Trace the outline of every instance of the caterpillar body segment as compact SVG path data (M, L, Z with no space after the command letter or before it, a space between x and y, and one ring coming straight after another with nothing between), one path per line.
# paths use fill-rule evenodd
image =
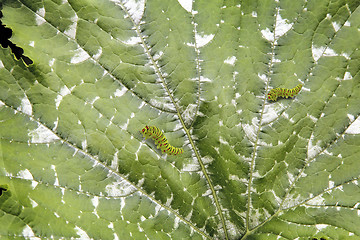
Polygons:
M141 132L145 138L145 139L152 138L157 146L158 150L160 147L161 152L168 153L166 154L172 155L176 155L181 154L185 151L181 148L178 148L174 147L168 143L168 141L163 132L158 128L154 126L145 126L142 130Z
M280 97L286 98L291 97L291 98L298 94L300 91L302 87L302 84L298 84L297 86L291 89L281 88L276 88L271 90L268 94L268 100L275 101L277 101L277 98Z

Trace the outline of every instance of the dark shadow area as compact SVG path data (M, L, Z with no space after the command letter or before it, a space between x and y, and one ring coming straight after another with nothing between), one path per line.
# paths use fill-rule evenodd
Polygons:
M1 19L0 22L0 45L4 48L10 47L11 51L14 55L17 61L21 59L24 63L27 66L31 65L33 62L31 59L24 55L23 56L24 51L23 49L17 46L9 40L12 35L12 30L9 28L5 27L5 25L3 25ZM0 12L0 19L3 16L1 10Z
M0 185L0 196L2 196L3 192L7 191L8 189L9 188L5 185Z

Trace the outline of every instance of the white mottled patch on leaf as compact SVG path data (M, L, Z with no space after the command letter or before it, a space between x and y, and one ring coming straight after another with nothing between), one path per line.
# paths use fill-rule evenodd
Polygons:
M156 205L155 208L155 216L158 215L159 211L162 209L160 205Z
M160 51L156 53L153 57L154 60L156 61L162 57L164 53L163 51Z
M109 197L110 196L119 197L128 195L136 191L136 188L126 181L124 180L115 182L108 184L105 188L105 190Z
M345 72L343 80L352 80L353 78L350 72Z
M117 169L118 165L118 155L119 151L117 150L114 155L113 159L111 163L111 168L113 169Z
M65 96L71 93L71 92L68 87L64 85L60 90L60 94L61 96Z
M85 150L87 147L87 141L88 140L84 139L81 144L82 145L82 149Z
M40 240L40 238L36 237L35 236L35 235L31 228L27 225L25 225L25 227L23 229L21 234L23 235L21 236L32 240Z
M336 22L332 22L332 25L336 33L340 28L342 26L340 24Z
M273 32L271 32L267 27L265 30L261 30L262 36L262 37L271 42L274 41L274 36Z
M55 100L55 105L57 110L59 106L64 96L65 96L71 93L71 91L67 88L68 87L64 85L60 90L59 94Z
M311 115L307 114L307 115L314 123L317 122L318 118L315 117Z
M258 77L265 82L268 80L267 76L264 74L259 74L258 72Z
M30 198L29 197L30 201L30 202L33 208L37 207L38 205L39 204L32 199Z
M124 44L133 45L135 45L141 43L141 38L139 37L131 37L126 41L124 41Z
M251 224L257 226L255 225L259 225L261 221L260 220L263 215L261 214L263 213L260 213L259 209L255 208L252 206L251 205L252 212L251 210L250 218L250 222Z
M111 221L107 227L110 229L114 230L114 226L112 222Z
M220 143L225 145L229 145L228 141L224 138L221 136L220 135L219 140Z
M228 58L224 60L224 63L234 66L235 65L235 61L237 60L235 56L231 56L233 57L228 57Z
M72 57L70 62L73 64L75 64L83 62L90 58L89 54L82 49L83 48L78 48L78 49L73 52L75 52L73 57Z
M200 77L200 82L212 82L212 80L208 78L201 76Z
M197 33L195 35L196 44L198 48L202 47L209 43L214 37L215 36L214 34L206 35L201 35Z
M348 60L350 60L350 54L345 52L342 52L340 55L344 57Z
M55 59L56 58L51 58L53 59L50 59L48 65L49 63L50 68L51 67L54 65Z
M351 26L350 22L348 21L347 20L344 24L344 26L349 26L347 27Z
M249 139L250 141L255 142L256 140L256 135L258 127L258 120L257 118L253 118L252 120L252 124L242 124L243 129L246 135Z
M293 174L289 172L287 172L287 174L289 181L290 184L294 182L295 178Z
M281 60L276 58L273 58L272 61L274 63L281 63Z
M94 207L94 211L92 213L98 217L99 218L100 218L97 212L97 208L99 204L99 198L98 196L94 196L91 200L92 203Z
M338 56L338 55L334 50L330 48L326 48L324 54L322 55L327 56Z
M194 0L178 0L179 4L188 12L191 12L192 8L192 1Z
M35 42L34 41L30 41L29 46L34 47L35 46Z
M59 186L59 181L58 176L56 170L56 166L55 165L51 165L51 168L54 172L55 180L54 184L55 186Z
M274 104L268 104L266 105L265 105L263 117L262 122L262 124L266 124L274 120L278 117L277 111L278 105Z
M90 103L92 105L99 99L101 98L99 96L95 96L94 98L88 101L86 101L86 103Z
M32 106L28 98L26 97L25 97L21 100L21 104L17 109L17 110L23 113L28 115L32 115Z
M254 11L251 13L252 17L257 17L257 12Z
M240 181L240 178L236 175L234 175L230 174L229 176L229 180Z
M292 24L289 24L287 19L283 19L280 14L278 9L277 19L276 17L275 35L275 39L277 39L284 35L287 32L292 28Z
M189 104L183 113L183 117L184 121L186 124L190 124L193 120L194 116L196 116L197 105L195 104Z
M205 164L208 164L214 161L215 159L209 156L205 156L202 158L202 162Z
M253 176L255 178L259 178L263 176L261 175L260 175L259 171L253 171L252 177Z
M117 89L116 90L114 93L115 98L116 97L120 97L124 95L127 91L127 88L126 87L122 87L122 89L121 90Z
M345 133L350 134L360 134L360 120L358 117L350 126L345 132Z
M321 146L320 148L319 144L315 144L314 146L313 141L313 135L310 139L308 149L308 154L307 152L308 158L308 159L312 159L313 158L321 151Z
M68 36L72 39L75 39L76 35L77 24L78 20L78 16L76 14L70 19L72 22L72 23L64 32L64 34Z
M128 1L123 1L125 2L125 6L130 15L136 24L139 24L142 18L144 12L145 6L145 0L126 0ZM120 0L110 0L118 4L122 4Z
M91 239L84 230L83 231L80 227L76 226L75 227L74 229L79 236L79 239L89 239L89 240Z
M36 15L37 14L43 18L45 17L45 8L43 7L44 8L40 8L36 11Z
M324 224L316 224L315 226L319 231L323 231L324 229L328 227L328 225Z
M28 169L24 169L26 170L22 170L18 172L18 177L22 179L29 180L33 180L33 176Z
M186 164L186 166L185 164L181 170L183 172L195 172L200 170L200 168L199 164Z
M29 131L28 136L31 137L31 143L50 143L60 139L60 138L51 131L49 129L42 125L39 125L36 129Z
M302 199L300 195L289 194L287 198L284 200L283 204L283 208L290 208L294 206L299 204L299 203L304 201L304 199ZM277 202L280 203L282 202L282 199L275 196L277 195L274 194L275 197Z
M102 53L102 48L100 47L99 46L97 53L93 55L93 58L97 60L97 58L98 60L101 55Z
M348 117L351 122L353 122L355 119L354 115L350 114L347 114Z
M0 69L3 68L4 68L3 62L0 60Z
M325 47L315 47L313 44L312 46L312 55L315 62L319 61L318 60L323 54L325 50Z
M173 226L174 229L178 229L180 220L177 216L174 220L174 228Z
M45 16L45 8L40 8L36 11L35 20L36 24L39 25L40 25L46 22L44 18Z

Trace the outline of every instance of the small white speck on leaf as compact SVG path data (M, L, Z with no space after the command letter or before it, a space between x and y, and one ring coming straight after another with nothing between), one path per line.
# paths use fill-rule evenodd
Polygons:
M235 61L238 59L234 56L230 57L228 57L228 58L224 60L224 63L234 66L235 65Z

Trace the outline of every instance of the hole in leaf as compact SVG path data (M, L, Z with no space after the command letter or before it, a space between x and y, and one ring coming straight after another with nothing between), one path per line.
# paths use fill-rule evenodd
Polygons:
M24 55L23 56L24 51L23 49L17 46L9 40L12 35L12 30L9 28L5 27L5 25L3 25L1 19L0 22L0 45L4 48L10 47L10 48L16 59L16 60L20 60L21 59L24 63L27 66L31 65L33 62L30 58ZM1 10L0 12L0 19L3 16Z

